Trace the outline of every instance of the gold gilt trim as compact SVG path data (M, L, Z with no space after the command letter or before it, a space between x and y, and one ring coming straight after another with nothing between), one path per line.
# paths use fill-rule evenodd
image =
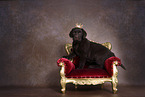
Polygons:
M117 78L118 74L118 70L117 67L118 61L114 61L113 64L113 70L112 83L112 87L113 93L116 93L117 91L118 79Z
M67 43L65 46L65 49L68 55L71 53L72 45L71 43Z
M112 49L112 44L109 42L105 42L107 43L103 43L101 44L110 50Z
M67 83L72 83L76 85L92 85L103 84L105 80L106 81L110 82L111 80L111 78L68 78L66 82Z
M60 62L59 65L60 66L61 66L60 74L61 78L60 82L62 87L61 91L63 92L61 93L65 93L66 87L66 80L67 78L65 76L65 67L64 63Z

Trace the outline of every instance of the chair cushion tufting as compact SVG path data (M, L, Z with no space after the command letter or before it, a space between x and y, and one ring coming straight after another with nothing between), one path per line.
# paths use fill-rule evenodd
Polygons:
M107 70L101 69L95 68L97 69L77 69L73 70L68 74L65 76L68 78L107 78L112 76L108 76L110 75L105 71Z

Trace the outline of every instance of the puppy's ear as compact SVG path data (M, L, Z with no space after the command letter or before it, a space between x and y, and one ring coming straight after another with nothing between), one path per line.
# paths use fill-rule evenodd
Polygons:
M73 38L73 30L75 29L72 29L69 34L70 37Z
M83 37L84 39L87 35L86 31L83 29L81 29L83 33Z

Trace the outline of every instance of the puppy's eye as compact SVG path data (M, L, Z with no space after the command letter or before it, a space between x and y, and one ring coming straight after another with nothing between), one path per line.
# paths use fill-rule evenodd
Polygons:
M74 31L73 34L76 34L76 31Z
M81 34L81 31L77 32L80 34Z

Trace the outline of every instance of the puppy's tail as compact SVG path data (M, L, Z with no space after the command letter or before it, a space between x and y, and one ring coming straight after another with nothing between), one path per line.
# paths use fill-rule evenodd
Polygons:
M126 70L125 66L123 64L119 65L125 70Z

